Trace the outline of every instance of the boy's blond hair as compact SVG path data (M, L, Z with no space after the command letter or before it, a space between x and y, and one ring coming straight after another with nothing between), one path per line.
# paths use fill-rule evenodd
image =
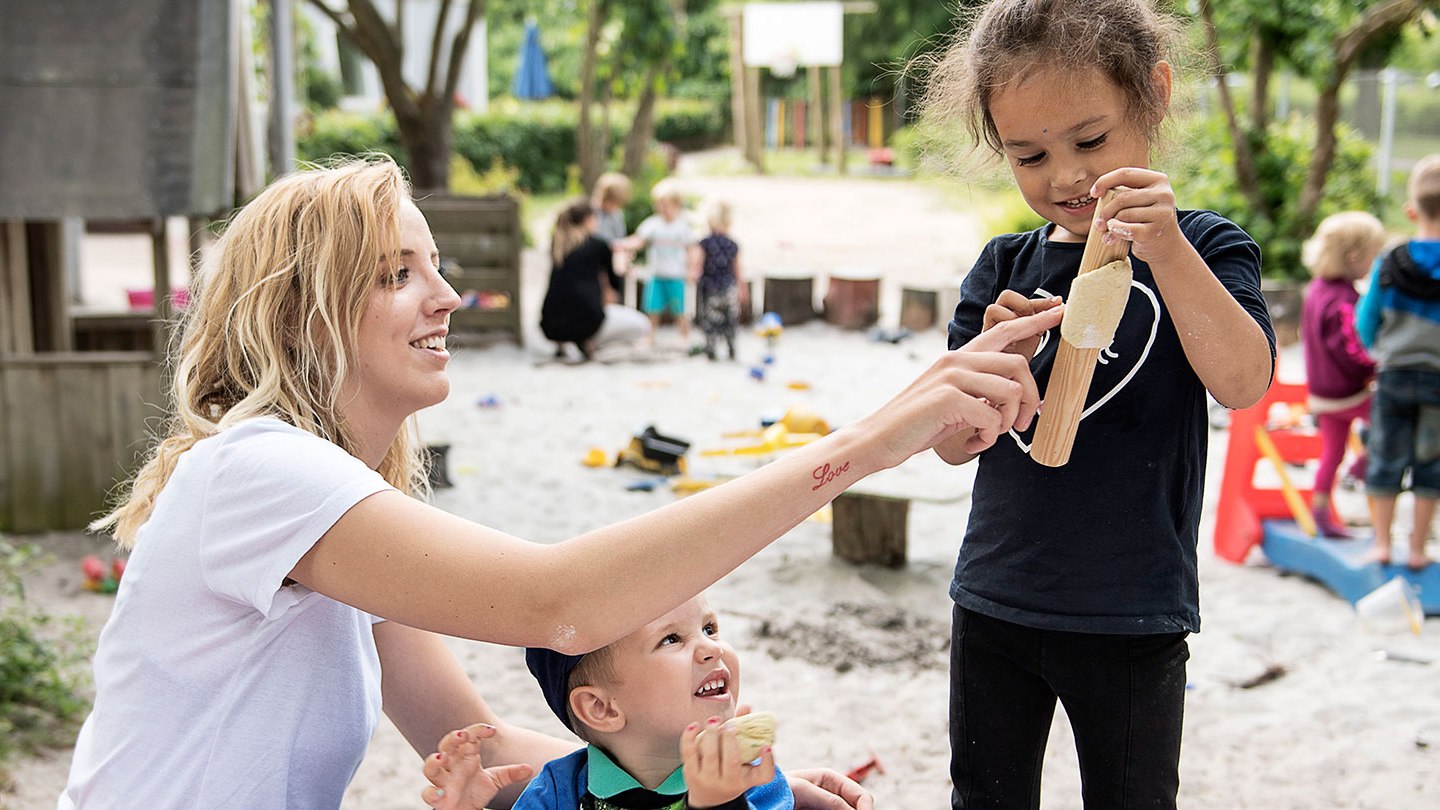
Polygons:
M726 232L731 228L732 209L728 201L716 199L707 203L705 216L707 223L712 230L718 232Z
M665 178L658 182L652 189L651 193L652 201L657 202L664 200L670 200L683 207L683 199L679 185L676 181L671 178Z
M614 649L618 641L583 656L568 678L566 710L570 720L570 726L578 738L588 743L594 743L594 735L591 729L577 718L568 701L568 694L583 686L597 686L606 687L619 683L619 674L614 662Z
M1415 210L1418 215L1429 221L1440 221L1440 153L1433 153L1421 158L1411 172L1408 185L1408 202Z
M1302 248L1302 262L1310 271L1313 277L1320 279L1335 279L1363 275L1367 267L1351 268L1350 254L1356 251L1373 256L1383 248L1386 236L1383 224L1374 216L1364 211L1348 211L1330 215L1321 222L1310 239L1306 240Z
M612 203L623 206L630 200L632 193L632 185L630 179L624 174L617 172L606 172L597 179L592 198L597 207Z

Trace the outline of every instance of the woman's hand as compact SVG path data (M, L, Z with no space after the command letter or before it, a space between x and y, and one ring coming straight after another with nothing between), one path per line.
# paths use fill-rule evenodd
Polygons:
M1040 404L1040 395L1025 358L1016 353L1028 342L1060 323L1065 307L1053 305L1041 312L996 323L956 351L948 352L884 406L856 424L869 435L884 437L888 452L881 457L881 468L893 467L918 452L931 448L972 427L975 433L964 442L967 452L975 453L986 448L1012 427L1023 430L1029 426Z
M1097 180L1090 192L1100 202L1096 212L1094 228L1107 231L1107 244L1112 244L1116 238L1131 241L1133 256L1150 264L1165 264L1178 248L1189 245L1179 227L1174 191L1166 174L1148 169L1129 167L1107 172ZM1104 201L1102 196L1112 188L1117 189L1115 199Z
M1061 300L1057 295L1046 299L1031 299L1016 291L1007 289L1002 291L994 304L988 305L983 315L982 332L989 330L997 324L1049 310L1061 304ZM1004 350L1024 357L1027 361L1032 359L1042 336L1037 334L1007 346Z
M481 723L447 734L437 745L438 750L425 759L423 773L432 784L422 790L422 799L428 806L442 810L483 810L501 789L530 778L532 770L528 764L518 764L486 768L482 766L479 749L479 740L496 735L496 727Z
M699 723L690 723L681 735L680 748L688 797L687 805L698 808L716 807L731 801L751 788L769 783L776 777L772 750L767 746L762 749L758 764L749 764L741 762L739 743L734 730L722 724L719 717L711 717L705 725L706 732L702 737Z

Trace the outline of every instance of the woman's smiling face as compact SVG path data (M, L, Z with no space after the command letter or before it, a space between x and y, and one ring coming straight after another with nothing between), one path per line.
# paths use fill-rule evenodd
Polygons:
M438 251L424 217L412 201L405 200L400 208L400 249L398 265L391 267L389 259L381 259L376 269L376 286L368 301L360 325L354 354L356 366L343 399L348 417L373 425L394 422L396 428L414 412L444 400L449 393L447 340L449 315L461 303L458 295L440 273Z

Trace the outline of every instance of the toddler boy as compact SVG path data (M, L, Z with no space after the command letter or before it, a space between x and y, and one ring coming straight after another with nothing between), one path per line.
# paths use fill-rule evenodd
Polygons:
M1378 371L1368 443L1366 483L1375 535L1374 560L1390 564L1392 526L1397 500L1407 468L1414 497L1414 518L1405 565L1416 572L1431 564L1425 546L1440 494L1440 153L1422 158L1410 174L1405 212L1417 226L1416 238L1396 247L1377 263L1369 288L1357 307L1357 332L1377 363Z
M792 793L766 745L755 760L746 764L736 732L723 724L737 713L740 677L738 653L719 636L718 621L701 594L631 634L595 652L577 657L539 648L526 649L527 662L555 716L589 745L574 753L548 763L529 783L513 810L691 810L716 807L722 810L781 810L795 807ZM446 786L446 799L477 795L474 782L488 778L484 770L474 766L467 784L459 767ZM470 802L440 806L466 807Z

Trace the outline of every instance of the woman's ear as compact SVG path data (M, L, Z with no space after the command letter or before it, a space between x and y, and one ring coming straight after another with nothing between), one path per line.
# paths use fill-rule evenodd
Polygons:
M613 733L622 730L625 725L625 716L603 687L588 685L574 688L569 695L569 707L577 722L598 732Z

